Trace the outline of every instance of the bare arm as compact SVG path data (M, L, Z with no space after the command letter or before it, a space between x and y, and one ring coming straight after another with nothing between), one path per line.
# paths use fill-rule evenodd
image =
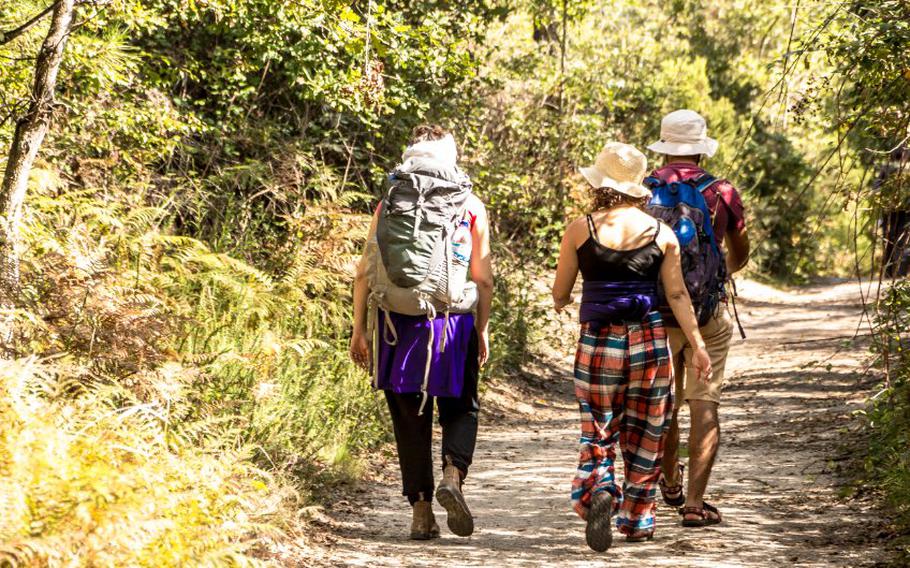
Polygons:
M728 273L731 275L745 267L748 262L750 253L750 244L748 234L746 229L738 230L732 229L725 234L725 243L727 250L726 261Z
M663 261L660 270L661 280L667 300L674 316L685 334L690 344L697 347L704 347L704 342L701 336L695 312L688 292L683 279L678 241L671 231L662 231L661 235L670 234L666 238Z
M367 303L369 292L367 279L369 266L366 251L369 242L375 236L379 213L378 207L372 219L363 253L357 265L354 279L353 302L354 318L350 352L354 361L365 368L369 367L369 342L367 336Z
M354 291L353 295L354 311L354 332L366 333L367 298L369 293L367 280L368 268L368 261L367 256L364 252L359 261L356 270L354 281ZM367 244L375 236L378 220L379 210L378 207L372 219L367 238Z
M661 281L667 300L675 318L685 334L694 351L694 363L700 380L706 381L710 379L712 371L710 358L705 348L705 343L701 335L693 306L683 278L679 247L676 237L670 229L664 226L665 230L660 233L664 248L664 259L661 265L660 273Z
M578 220L567 228L561 244L555 279L552 290L555 310L559 312L567 305L573 302L572 291L576 281L579 270L577 252L574 233Z
M475 319L475 327L478 333L480 342L479 361L481 366L485 363L488 356L489 342L488 330L492 301L494 284L490 240L490 227L486 210L478 200L475 220L472 229L472 246L470 266L470 278L476 284L478 291L478 304Z

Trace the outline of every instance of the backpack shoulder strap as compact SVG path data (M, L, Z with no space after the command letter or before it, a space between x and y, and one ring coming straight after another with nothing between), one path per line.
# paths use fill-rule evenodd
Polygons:
M705 191L719 180L707 172L690 181L692 184L701 194Z
M705 231L710 238L713 248L720 254L722 254L715 235L713 229L714 214L710 209L703 195L704 192L718 181L719 179L706 172L697 177L686 181L699 192L698 193L702 198L702 205L704 213L708 222L704 224Z
M665 183L656 176L649 176L644 179L642 183L646 186L652 189L659 186Z

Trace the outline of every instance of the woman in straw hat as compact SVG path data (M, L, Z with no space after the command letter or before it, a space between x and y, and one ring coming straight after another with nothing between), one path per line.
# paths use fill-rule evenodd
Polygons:
M632 543L652 538L654 529L655 495L660 472L663 434L672 413L672 373L665 331L657 306L657 283L660 278L673 312L695 349L695 365L700 377L710 377L711 365L681 273L679 246L673 231L641 210L651 195L642 183L647 170L646 156L630 145L613 142L605 145L593 165L580 171L593 189L593 212L570 223L563 238L553 292L557 312L572 302L572 292L579 270L583 279L580 313L581 329L575 364L575 388L581 415L580 460L571 491L574 510L587 521L586 541L596 551L604 551L612 544L611 516L617 512L617 527ZM621 443L625 467L624 485L620 490L614 479L615 443Z

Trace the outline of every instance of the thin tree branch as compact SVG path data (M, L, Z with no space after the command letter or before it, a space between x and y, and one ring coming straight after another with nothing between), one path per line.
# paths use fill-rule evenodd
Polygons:
M0 46L4 45L7 43L11 42L24 33L40 21L45 16L49 14L61 0L55 0L55 1L33 17L18 27L8 31L0 32Z

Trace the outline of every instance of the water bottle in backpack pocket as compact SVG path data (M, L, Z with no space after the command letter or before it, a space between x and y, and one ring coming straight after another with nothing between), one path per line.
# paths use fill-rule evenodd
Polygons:
M468 282L468 271L472 249L472 241L470 225L466 215L462 215L457 222L448 239L447 262L440 265L440 269L446 270L446 278L436 278L439 286L434 294L439 300L454 304L460 304Z
M470 228L470 223L466 218L462 218L457 226L452 238L452 261L457 264L466 266L469 264L472 250L472 242Z
M663 221L672 228L679 242L683 277L700 326L705 325L714 314L718 306L725 298L724 284L726 279L726 267L723 253L718 245L713 229L711 213L702 193L717 181L713 176L706 174L696 178L667 183L653 177L647 178L644 183L652 190L652 198L646 210L653 216ZM659 293L662 314L669 324L678 325L672 314L661 286Z

